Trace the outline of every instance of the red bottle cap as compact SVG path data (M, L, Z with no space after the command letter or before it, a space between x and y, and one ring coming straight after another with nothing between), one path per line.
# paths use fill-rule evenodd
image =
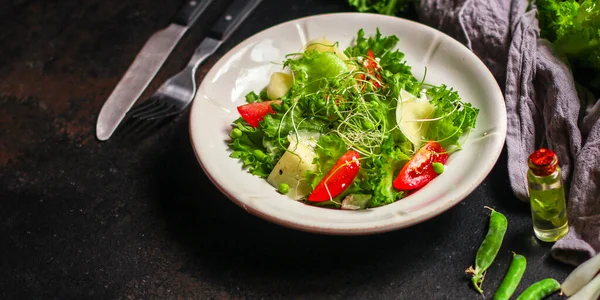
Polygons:
M546 176L554 173L558 165L558 159L556 155L553 151L544 148L540 148L534 152L529 156L529 166L533 173L537 176Z

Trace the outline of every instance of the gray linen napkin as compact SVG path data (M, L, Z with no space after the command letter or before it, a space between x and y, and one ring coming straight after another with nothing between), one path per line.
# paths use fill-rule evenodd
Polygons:
M535 7L529 7L528 0L420 0L417 10L421 22L439 29L452 36L467 46L487 65L503 88L508 116L508 129L506 143L508 154L508 168L511 186L515 195L523 201L528 201L526 173L528 154L543 146L554 150L559 158L567 190L570 230L567 236L556 242L551 251L552 255L561 261L575 265L600 251L600 102L589 93L576 86L571 71L553 50L550 42L539 38L539 28Z

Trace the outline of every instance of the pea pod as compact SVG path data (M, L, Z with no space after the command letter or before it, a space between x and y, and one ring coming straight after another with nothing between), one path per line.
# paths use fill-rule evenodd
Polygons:
M496 291L494 295L494 300L508 300L512 295L518 286L520 282L526 268L526 259L524 256L514 253L513 254L513 258L510 265L508 270L502 282Z
M499 250L508 226L508 221L504 215L490 208L491 212L488 232L477 252L475 262L475 267L471 266L466 271L466 273L472 276L471 280L474 287L479 293L484 293L481 287L487 270L493 262Z
M535 283L528 287L516 300L539 300L544 298L552 294L560 289L560 283L554 279L550 278L546 278Z

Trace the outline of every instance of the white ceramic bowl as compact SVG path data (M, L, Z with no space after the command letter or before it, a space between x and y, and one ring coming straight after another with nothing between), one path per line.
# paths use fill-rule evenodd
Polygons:
M434 29L418 23L394 17L357 13L340 13L314 16L290 21L265 30L245 40L222 57L207 74L200 86L191 110L190 123L191 141L197 157L206 174L225 195L248 212L275 223L302 230L330 234L368 234L399 229L425 221L445 211L458 203L468 195L481 183L497 161L505 140L506 132L506 111L502 93L494 78L485 66L472 52L452 38ZM227 143L232 121L239 117L235 107L245 103L244 95L251 91L259 91L266 86L272 72L281 70L281 62L286 54L300 51L307 41L322 37L339 42L341 50L351 44L360 28L364 29L367 35L373 35L377 27L385 35L397 35L400 39L399 47L417 78L421 78L427 66L426 82L434 84L445 84L456 89L462 98L480 109L476 127L471 133L460 151L450 156L445 172L417 192L390 205L362 211L348 211L320 208L294 201L280 194L263 179L252 175L243 170L237 160L230 158Z

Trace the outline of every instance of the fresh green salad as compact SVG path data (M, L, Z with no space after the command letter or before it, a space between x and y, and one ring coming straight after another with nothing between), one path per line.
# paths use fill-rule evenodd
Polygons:
M247 104L237 107L241 117L233 121L229 146L232 151L230 157L240 160L247 171L268 181L275 189L293 199L313 205L346 209L365 209L393 203L424 186L444 171L444 166L449 155L459 149L466 135L475 125L479 110L461 99L456 91L444 85L437 86L425 83L425 78L416 78L404 59L404 54L395 48L400 40L395 36L382 36L378 29L374 36L366 37L364 31L360 30L353 44L341 52L337 44L326 39L314 40L304 47L304 51L287 55L282 71L272 74L268 86L258 93L252 92L246 95Z

